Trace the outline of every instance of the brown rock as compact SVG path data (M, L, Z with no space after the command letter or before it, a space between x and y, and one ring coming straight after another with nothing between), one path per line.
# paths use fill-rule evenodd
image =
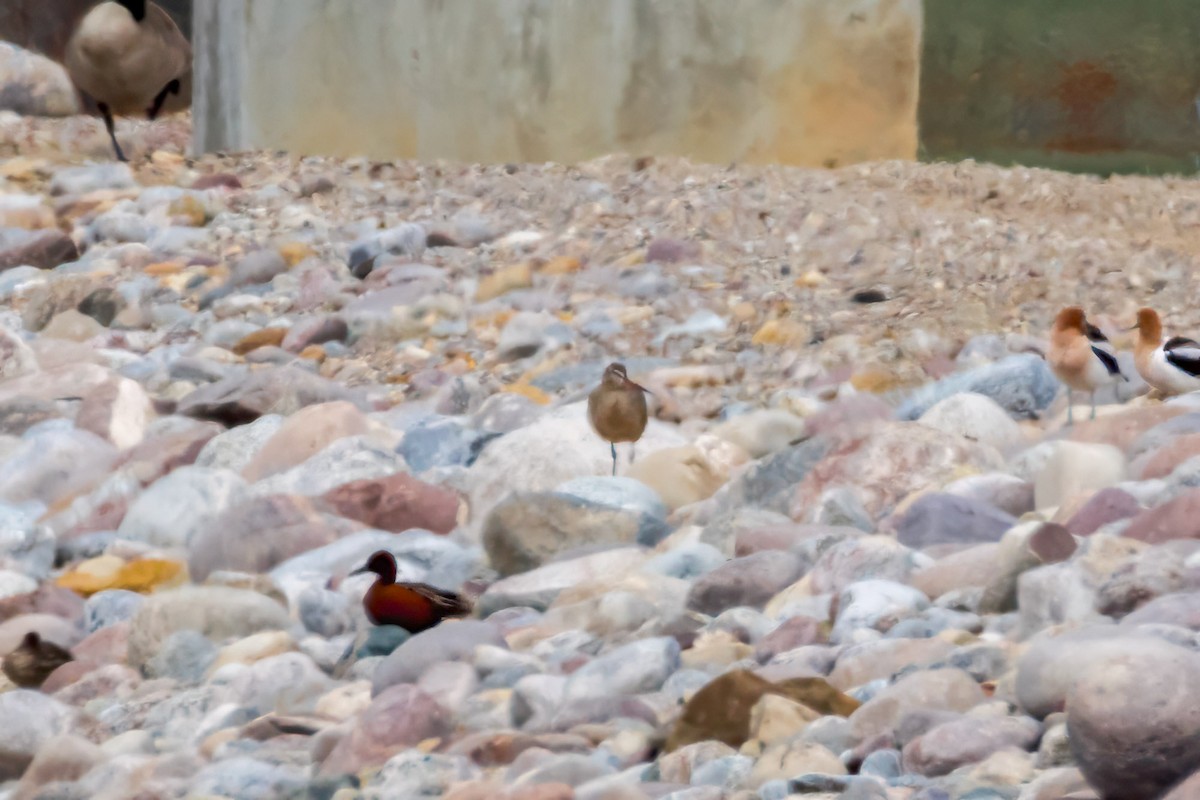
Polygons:
M368 419L352 404L345 401L335 401L306 407L291 415L268 440L242 471L243 477L253 482L287 470L303 462L333 443L345 437L365 434L369 429Z
M669 752L692 743L713 740L738 748L750 738L751 711L764 694L778 694L824 715L849 716L859 707L858 701L836 690L822 678L798 678L774 684L746 670L735 670L721 675L703 687L688 701L667 742L665 750Z
M965 712L988 699L983 691L969 674L960 669L946 669L914 671L880 692L851 715L851 731L860 739L886 734L892 734L898 721L907 711L918 710Z
M828 678L830 684L842 690L848 690L879 678L889 678L906 667L928 665L945 660L956 647L949 642L937 638L922 639L883 639L852 646L842 652Z
M237 190L243 188L243 185L237 176L229 173L216 173L200 176L193 182L191 188L197 190L202 190L212 188L221 188Z
M359 480L338 486L321 497L321 501L335 513L345 518L359 521L372 528L400 533L413 528L423 529L440 534L447 534L456 527L460 503L460 497L452 490L426 483L406 473L398 473L384 478Z
M244 356L262 347L269 346L280 346L289 331L284 328L262 328L247 335L232 346L232 352L240 356Z
M799 579L804 571L805 564L797 555L784 551L766 551L732 560L701 576L694 582L688 595L687 604L689 609L714 616L729 608L743 606L760 608L777 593Z
M332 341L343 341L349 336L349 330L347 324L341 317L333 316L328 316L297 324L290 329L279 345L284 349L293 353L301 353L310 346L322 344Z
M48 270L68 262L78 260L79 252L74 242L68 235L57 229L32 231L16 228L0 229L0 271L26 265Z
M994 570L996 557L1000 547L999 543L984 543L952 554L939 559L934 563L915 572L911 579L911 585L924 593L931 599L935 599L953 590L984 586L990 579Z

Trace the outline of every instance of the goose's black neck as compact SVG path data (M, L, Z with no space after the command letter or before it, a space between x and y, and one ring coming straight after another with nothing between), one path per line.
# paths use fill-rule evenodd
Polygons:
M146 17L146 0L116 0L128 10L136 21L140 22Z

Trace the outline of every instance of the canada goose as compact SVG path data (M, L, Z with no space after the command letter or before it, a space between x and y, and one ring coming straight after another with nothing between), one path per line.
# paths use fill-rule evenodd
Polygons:
M168 14L157 5L146 0L104 0L91 9L82 19L67 44L65 63L70 78L79 89L96 101L119 161L128 161L116 139L113 116L144 112L153 121L161 111L183 110L191 104L192 52L190 44Z

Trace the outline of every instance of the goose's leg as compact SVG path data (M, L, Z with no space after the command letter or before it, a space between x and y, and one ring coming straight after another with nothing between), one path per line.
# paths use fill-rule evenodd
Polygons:
M1091 410L1090 419L1095 421L1096 415L1096 407L1095 394L1094 390L1091 394Z
M617 453L615 447L615 443L610 443L611 452L612 456L612 476L616 476L617 458Z
M1073 407L1072 398L1073 392L1069 389L1067 390L1068 406L1068 418L1067 422L1068 426L1073 426Z
M128 162L128 159L123 152L116 137L114 120L108 105L104 103L98 103L98 107L103 117L107 131L110 136L115 152L117 159L123 162Z
M158 94L154 99L152 105L147 111L148 119L154 121L161 110L168 94L179 94L180 88L180 83L178 79L174 79L167 84Z

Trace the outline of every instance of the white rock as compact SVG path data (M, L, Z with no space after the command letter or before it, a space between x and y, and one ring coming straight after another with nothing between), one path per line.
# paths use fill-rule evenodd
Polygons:
M918 420L922 424L941 431L993 446L1003 452L1020 445L1025 440L1021 428L1000 405L990 398L976 393L964 392L945 398L926 411Z
M1035 490L1035 505L1037 509L1053 508L1082 493L1095 491L1118 484L1126 478L1127 464L1123 453L1114 446L1102 444L1090 444L1059 440L1051 443L1045 464L1037 473L1034 480Z
M217 515L249 496L248 486L241 476L228 470L189 466L184 466L170 473L153 484L137 497L119 526L118 533L124 537L168 548L186 548L196 534L208 526Z

